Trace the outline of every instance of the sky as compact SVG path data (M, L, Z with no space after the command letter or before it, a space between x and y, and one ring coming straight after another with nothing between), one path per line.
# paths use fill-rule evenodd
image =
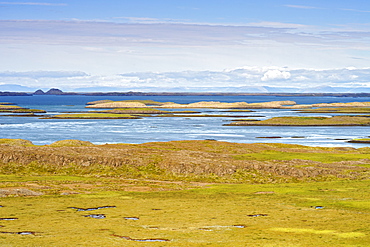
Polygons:
M264 90L268 87L293 88L298 92L310 88L321 91L333 88L370 88L370 1L360 0L305 0L196 0L58 0L0 1L0 92L7 84L18 84L30 90L40 88L44 89L55 87L65 90L75 90L170 91L212 91Z

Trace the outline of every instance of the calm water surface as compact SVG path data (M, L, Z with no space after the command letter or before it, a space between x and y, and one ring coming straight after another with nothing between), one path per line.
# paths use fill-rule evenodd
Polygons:
M104 120L71 120L41 119L30 117L8 117L0 115L0 138L16 138L27 139L38 145L49 144L59 140L68 139L78 139L92 142L96 144L113 143L141 143L157 141L188 140L200 140L211 139L222 141L244 143L267 142L273 142L297 144L315 146L346 146L359 147L368 146L365 144L355 144L347 143L346 140L354 138L366 137L370 135L370 127L261 127L245 126L235 127L222 125L230 122L232 118L227 117L203 118L198 117L178 118L163 118L157 117L132 120L126 119ZM105 99L120 100L149 99L164 102L187 103L206 101L237 102L244 101L250 103L283 100L292 100L300 104L348 102L366 102L370 99L362 97L357 98L349 97L288 97L266 96L148 96L142 97L132 96L7 96L1 96L0 102L11 102L23 107L47 110L49 114L57 114L67 111L86 111L86 102ZM262 119L279 116L331 116L335 114L300 114L292 110L261 109L251 113L231 113L235 115L257 115ZM202 109L195 110L210 114L224 114L231 115L222 110ZM278 139L260 139L256 137L274 137L282 137Z

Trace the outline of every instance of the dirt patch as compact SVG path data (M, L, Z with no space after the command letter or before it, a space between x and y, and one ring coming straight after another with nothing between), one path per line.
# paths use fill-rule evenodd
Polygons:
M140 239L135 239L128 236L121 236L113 234L112 236L118 237L121 238L132 241L141 242L167 242L171 240L165 239L160 239L162 238L155 239L157 238Z
M40 196L44 194L40 192L36 192L28 189L22 188L8 188L6 189L0 189L0 197L4 197L12 195L19 196Z
M90 211L102 209L109 208L116 208L116 206L100 206L102 207L88 208L82 208L74 207L70 207L68 208L75 209L78 211Z

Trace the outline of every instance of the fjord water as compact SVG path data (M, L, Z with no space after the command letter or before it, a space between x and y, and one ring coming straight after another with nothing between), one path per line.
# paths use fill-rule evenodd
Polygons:
M27 139L38 145L50 144L58 140L73 139L88 141L96 144L115 143L141 143L157 141L188 140L202 140L209 139L221 141L244 143L269 142L287 143L314 146L346 146L359 147L368 146L364 144L353 144L345 141L354 138L362 138L370 135L370 127L295 127L247 126L223 126L223 124L228 123L235 118L225 117L218 117L206 118L193 116L184 118L180 117L157 117L138 119L108 119L94 120L72 119L68 120L54 119L41 119L34 117L8 117L0 114L0 138L16 138ZM50 114L57 114L68 111L87 111L85 107L87 102L106 99L115 100L139 100L148 99L163 102L188 103L203 101L237 102L244 101L249 103L287 100L291 100L301 104L348 102L363 102L370 101L367 97L305 97L301 96L293 97L265 96L125 96L65 96L44 95L40 96L0 96L0 102L9 102L14 103L22 107L45 110ZM242 115L257 115L256 119L263 119L280 116L331 116L336 114L303 114L293 110L265 109L258 109L250 113L228 113L224 110L204 109L194 109L205 114ZM261 138L257 137L281 137L279 138Z

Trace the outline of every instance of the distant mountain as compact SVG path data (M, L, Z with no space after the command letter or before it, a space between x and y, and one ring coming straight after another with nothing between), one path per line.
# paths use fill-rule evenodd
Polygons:
M45 93L43 90L39 89L32 94L34 95L44 95Z
M47 95L60 95L64 94L63 91L62 91L59 89L53 88L49 90L44 94Z

